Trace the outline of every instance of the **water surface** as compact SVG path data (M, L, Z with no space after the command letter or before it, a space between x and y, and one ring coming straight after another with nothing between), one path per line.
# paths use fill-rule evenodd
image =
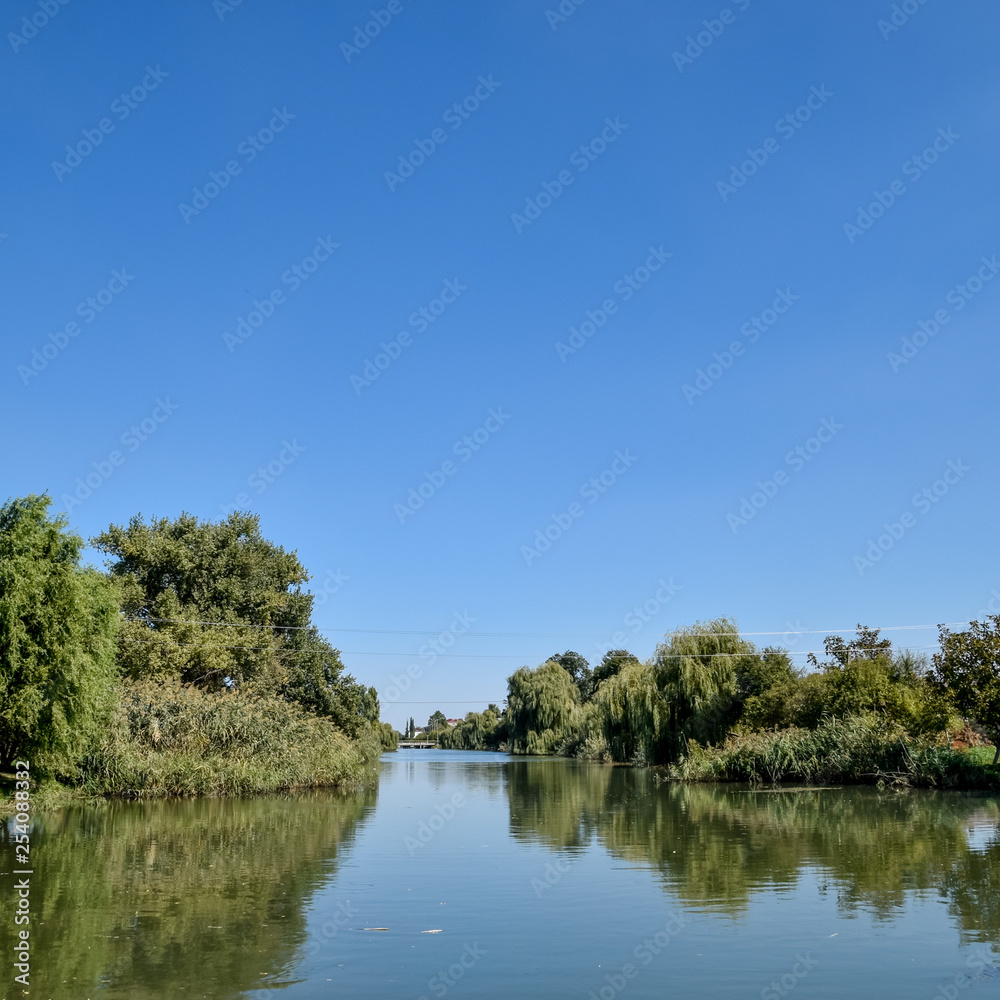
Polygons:
M928 997L1000 996L1000 835L1000 798L982 795L917 791L902 794L862 788L756 791L730 786L656 786L649 772L572 761L444 751L401 751L384 757L379 787L348 795L325 792L282 798L117 804L38 818L32 837L32 996L60 1000L187 997L310 1000L317 998L525 997L738 998ZM0 929L0 948L9 956L13 926L9 915ZM24 996L5 970L3 998ZM13 848L5 844L6 873L13 865Z

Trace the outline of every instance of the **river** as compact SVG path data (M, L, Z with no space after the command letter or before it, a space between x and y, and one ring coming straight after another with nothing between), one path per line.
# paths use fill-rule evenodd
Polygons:
M448 996L486 998L758 998L983 998L1000 995L1000 798L985 795L855 788L752 790L737 786L657 786L650 772L557 759L516 759L489 753L406 750L384 755L379 786L352 794L326 792L254 799L119 803L37 816L32 833L31 996L56 1000L199 998L407 1000ZM5 961L3 998L24 997L13 977L11 908L6 908L0 939ZM6 836L4 878L10 880L14 852Z

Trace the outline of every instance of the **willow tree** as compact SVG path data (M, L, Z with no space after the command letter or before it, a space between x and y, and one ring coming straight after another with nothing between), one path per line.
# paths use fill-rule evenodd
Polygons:
M737 623L732 619L721 617L691 625L672 634L657 648L655 656L658 685L668 705L668 721L664 746L670 758L674 758L684 751L690 738L703 742L720 742L740 712L740 676L758 655L753 644L739 636Z
M118 600L112 584L97 571L79 566L83 539L68 531L65 518L48 516L49 496L32 495L8 501L0 510L0 754L8 766L15 756L30 758L33 769L71 775L91 736L111 709L115 676L115 637L118 624Z
M600 663L592 670L592 687L595 692L604 681L617 674L629 664L636 664L640 662L636 656L627 650L621 649L614 649L605 653Z
M555 743L567 732L572 724L574 713L579 703L579 692L570 674L557 663L550 660L534 670L523 666L508 678L508 703L506 716L512 753L550 752Z
M439 735L440 745L447 749L482 750L497 749L498 741L499 714L493 705L482 712L469 712L455 727L445 730Z
M654 763L664 759L668 746L670 715L670 707L664 698L657 680L657 670L650 664L642 664L632 657L615 673L604 679L594 695L593 702L605 742L614 761L634 763Z

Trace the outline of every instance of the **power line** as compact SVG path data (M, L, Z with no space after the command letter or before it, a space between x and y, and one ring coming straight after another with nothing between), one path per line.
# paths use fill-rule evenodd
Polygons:
M125 620L148 623L179 624L293 631L315 629L319 631L369 634L438 636L448 634L448 630L424 630L368 629L314 625L302 626L291 626L251 623L159 618L132 616ZM545 633L510 632L479 632L468 631L460 633L463 637L565 638L607 638L608 633L589 633L567 632ZM700 633L715 636L756 636L854 633L859 630L858 626L843 628L813 629L787 629L771 631ZM877 632L911 630L923 630L967 625L971 623L964 621L929 625L861 626ZM663 633L666 638L691 636L690 631Z
M268 651L282 655L311 655L318 652L330 652L322 646L304 650L286 649L270 646L250 646L239 644L192 643L122 636L122 641L140 643L211 649L236 649L250 651ZM476 658L495 659L503 658L525 660L537 659L533 654L484 654L438 653L436 657L468 659ZM763 651L758 649L752 653L743 652L691 653L660 654L659 659L683 658L688 657L696 658L733 657L749 655L760 655ZM342 656L399 656L417 658L423 655L417 652L390 652L337 650ZM826 650L811 650L785 651L790 655L830 655ZM851 647L856 652L880 651L883 647ZM932 649L938 647L934 645L907 647L913 649Z

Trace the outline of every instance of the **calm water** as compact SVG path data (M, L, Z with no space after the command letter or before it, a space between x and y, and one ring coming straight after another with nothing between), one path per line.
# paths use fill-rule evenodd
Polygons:
M123 804L40 819L33 834L33 998L321 998L417 1000L421 997L536 998L770 998L1000 997L1000 798L952 793L881 793L867 788L757 792L725 787L657 787L646 772L559 760L516 760L493 754L403 750L385 757L379 787L357 795L315 794L284 799ZM10 909L2 927L3 997L24 996L12 977ZM5 845L5 872L11 871L12 849Z

